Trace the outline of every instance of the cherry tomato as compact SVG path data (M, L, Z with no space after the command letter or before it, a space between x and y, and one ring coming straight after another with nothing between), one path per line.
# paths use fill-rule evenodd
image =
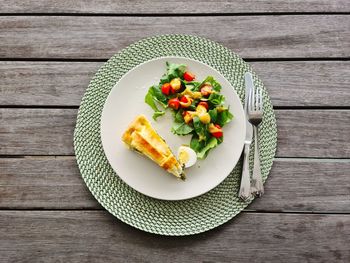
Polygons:
M201 89L200 91L202 95L203 96L207 97L208 96L213 92L212 87L213 86L208 85L204 85Z
M183 76L184 80L189 81L193 81L195 79L195 75L190 72L186 71Z
M181 102L186 103L190 100L185 96L182 96L180 100Z
M180 104L182 108L186 108L190 106L191 105L193 100L189 97L185 95L186 96L182 96L180 100Z
M212 130L215 130L215 132L211 132L212 136L216 138L219 138L223 136L223 134L221 126L217 124L214 124L215 128Z
M216 138L219 138L223 136L223 132L215 132L217 133L213 133L212 136Z
M176 91L170 84L170 94L175 94L176 92Z
M171 88L172 90L170 83L166 83L162 85L161 90L163 94L169 96L167 95L171 94Z
M174 99L170 99L168 102L168 105L169 107L174 109L177 110L178 110L180 106L180 102L178 98L172 98Z
M209 108L209 106L207 102L201 101L201 103L200 101L198 105L200 105L206 108L207 111Z

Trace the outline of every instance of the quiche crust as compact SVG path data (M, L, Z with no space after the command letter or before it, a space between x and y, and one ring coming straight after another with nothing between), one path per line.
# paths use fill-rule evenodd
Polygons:
M122 136L122 140L130 149L135 151L141 154L146 156L168 172L181 179L185 179L182 167L175 157L166 143L158 134L144 115L139 115L131 122L126 130Z

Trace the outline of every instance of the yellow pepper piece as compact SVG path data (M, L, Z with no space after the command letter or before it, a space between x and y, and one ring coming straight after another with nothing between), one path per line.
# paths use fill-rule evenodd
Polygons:
M206 124L210 123L211 119L209 113L206 113L199 115L199 118L202 123Z
M191 98L192 97L194 99L198 99L202 97L202 96L201 92L192 92Z
M170 83L171 87L176 91L180 90L181 86L181 80L179 78L175 78L171 80Z
M201 105L198 105L196 108L196 112L200 115L206 113L207 111L205 107Z

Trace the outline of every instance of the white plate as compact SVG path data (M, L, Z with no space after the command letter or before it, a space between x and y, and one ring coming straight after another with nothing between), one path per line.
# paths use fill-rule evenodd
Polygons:
M164 57L145 62L131 70L121 78L111 91L105 103L101 119L101 134L102 144L107 158L110 164L121 179L130 186L141 193L151 197L166 200L180 200L195 197L205 193L220 184L230 173L238 161L244 144L245 130L245 118L243 108L238 96L228 81L217 71L205 64L191 59L175 57ZM169 174L147 158L127 149L121 140L122 135L131 121L139 114L144 114L150 121L152 125L165 140L176 155L179 146L183 144L189 144L191 136L177 136L170 132L173 120L170 110L156 121L152 119L153 111L143 100L150 86L158 83L160 78L166 71L165 61L187 64L188 69L196 75L196 79L202 80L209 75L213 76L222 86L222 94L226 96L226 102L234 116L234 120L223 128L224 134L224 142L212 150L205 160L198 161L194 166L186 170L187 179L182 181Z

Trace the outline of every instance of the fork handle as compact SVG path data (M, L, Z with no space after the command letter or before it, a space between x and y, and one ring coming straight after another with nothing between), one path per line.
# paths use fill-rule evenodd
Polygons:
M245 144L244 151L243 171L242 172L241 183L240 187L239 196L243 201L247 201L251 196L250 185L249 163L249 156L250 148L250 144Z
M251 192L254 196L258 197L262 196L264 192L264 188L262 180L261 170L260 163L259 151L258 138L258 130L257 126L254 126L254 139L255 143L254 158L254 164L252 180Z

